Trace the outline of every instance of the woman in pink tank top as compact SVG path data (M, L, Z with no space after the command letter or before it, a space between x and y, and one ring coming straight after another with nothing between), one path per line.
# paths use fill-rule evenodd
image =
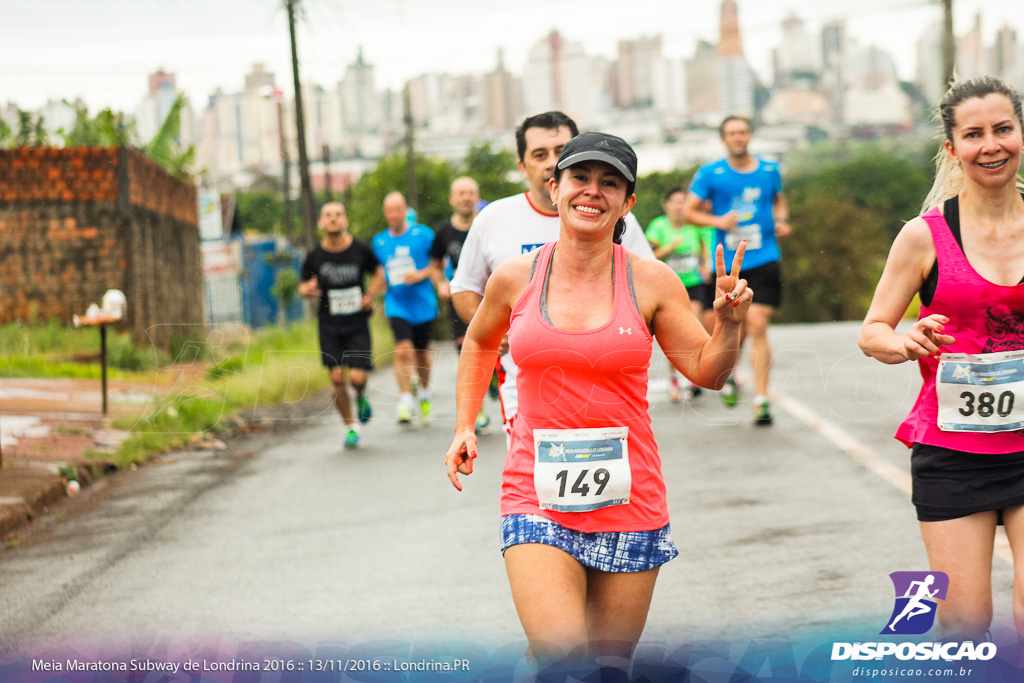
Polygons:
M654 335L680 371L696 384L720 389L737 360L742 324L753 293L734 274L718 277L715 306L718 322L710 338L694 316L679 277L663 263L635 258L618 243L626 215L635 203L636 155L622 139L598 133L583 133L563 147L549 187L561 220L559 241L501 265L490 278L483 301L467 333L458 372L456 434L445 460L452 484L461 491L458 474L471 475L477 452L474 423L503 336L508 333L510 352L518 367L519 408L504 469L501 501L502 548L515 604L530 644L530 656L540 666L568 657L631 656L643 628L659 566L677 554L670 532L664 482L646 401L648 372ZM739 249L731 273L739 273L744 248ZM718 250L718 273L726 273L722 250Z
M1024 200L1015 188L1024 140L1021 100L1015 91L997 78L983 77L954 84L939 105L946 139L938 160L939 171L923 215L907 223L894 242L858 341L865 353L887 364L918 361L924 384L912 410L895 436L912 448L913 497L931 571L948 575L948 593L936 602L940 636L984 639L992 621L991 566L996 525L1004 524L1015 559L1024 551L1024 380L1024 345ZM1017 565L1012 612L1018 633L1024 634L1024 566ZM921 298L919 318L905 335L894 330L917 293Z

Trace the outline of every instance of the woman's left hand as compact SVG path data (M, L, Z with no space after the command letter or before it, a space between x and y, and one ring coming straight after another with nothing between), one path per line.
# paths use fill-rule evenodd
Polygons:
M715 256L716 260L716 295L713 305L716 315L721 322L738 324L743 322L752 300L753 290L749 289L745 280L738 277L741 270L746 244L745 240L740 242L736 251L731 271L726 274L724 259L724 249L722 244L718 245Z
M451 446L446 454L446 465L449 478L456 490L462 491L462 486L458 478L457 473L468 475L473 473L473 461L477 456L477 442L475 433L471 430L457 432Z

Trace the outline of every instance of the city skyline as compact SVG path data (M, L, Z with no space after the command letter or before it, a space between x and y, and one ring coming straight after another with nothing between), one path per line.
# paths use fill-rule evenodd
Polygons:
M290 96L291 86L286 15L280 0L219 0L207 4L186 0L171 8L151 0L103 0L89 4L90 12L71 0L13 1L6 10L0 38L7 47L0 59L0 106L10 101L25 109L39 108L49 100L82 98L93 112L108 106L131 113L145 94L147 75L161 68L177 75L178 86L199 108L218 87L227 93L242 90L244 76L257 61L277 75L277 86ZM680 59L692 57L698 40L718 41L719 4L660 0L635 0L626 11L617 2L569 0L555 8L538 0L485 5L457 0L384 0L373 8L345 0L306 0L298 32L303 82L334 86L360 49L375 66L379 87L398 88L404 80L428 73L480 73L494 68L501 48L507 70L521 74L531 45L553 30L582 45L589 54L615 58L619 40L661 35L665 54ZM828 20L845 19L850 35L863 46L876 44L893 55L901 79L914 80L916 42L940 16L940 4L923 0L908 2L868 0L853 9L844 1L739 0L739 19L745 57L763 82L771 83L771 51L781 45L783 20L794 13L815 33ZM975 13L980 11L986 41L1005 23L1024 34L1024 17L1011 12L1014 0L956 0L956 31L960 34L973 24ZM666 20L679 16L677 28L666 28ZM38 39L43 28L50 41Z

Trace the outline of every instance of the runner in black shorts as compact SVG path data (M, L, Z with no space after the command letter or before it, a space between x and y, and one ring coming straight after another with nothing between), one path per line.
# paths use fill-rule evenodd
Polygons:
M451 330L457 353L461 353L468 326L457 313L451 300L450 283L457 269L463 245L477 213L477 206L480 198L478 184L471 177L463 176L453 181L451 186L450 201L453 211L451 218L437 229L430 254L435 271L439 297L449 301L449 307ZM489 431L491 420L483 406L477 416L476 427L478 433L485 434Z
M781 303L782 293L782 284L780 272L780 263L775 261L743 271L740 276L748 281L748 285L754 292L753 303L778 309Z
M372 294L383 290L383 271L371 249L347 232L348 224L344 206L339 203L329 203L323 206L318 225L324 234L321 243L308 254L303 264L300 295L319 298L318 312L319 336L323 365L329 369L335 393L335 404L347 427L345 448L355 448L359 442L359 430L348 393L344 368L348 367L348 380L355 390L359 422L367 422L373 414L365 392L369 372L373 366L368 321L372 307ZM373 278L370 288L365 287L367 278Z
M451 218L435 230L435 236L430 252L431 261L437 273L441 275L437 280L440 284L438 289L440 298L450 301L451 297L449 283L457 268L462 248L477 211L476 206L479 199L479 192L477 182L470 177L462 176L453 181L451 186L450 203L453 209ZM468 324L464 322L450 306L452 335L457 351L461 350Z
M746 246L746 269L741 273L754 293L754 301L745 322L744 334L751 342L750 359L754 376L753 423L758 426L769 426L774 422L768 396L771 365L771 351L767 333L771 316L781 298L778 263L781 257L778 241L791 233L779 164L750 154L751 122L740 116L727 116L719 127L720 137L727 150L726 158L704 164L694 176L687 199L687 219L692 223L716 228L716 241L725 247L727 261L741 242ZM739 391L731 377L721 395L726 405L736 406ZM703 207L704 202L711 202L710 211Z
M710 245L713 241L712 230L687 223L685 214L687 189L677 184L665 191L662 206L665 213L651 221L645 233L656 258L666 263L677 275L686 289L691 310L699 320L703 318L707 296L705 283L711 271L710 256ZM701 395L701 388L684 380L682 390L679 382L680 374L672 366L670 361L669 398L670 402L677 402L684 396L687 400Z
M407 206L404 196L398 192L391 192L383 201L383 213L388 227L371 238L371 249L384 268L387 288L384 299L385 309L395 336L395 351L393 367L399 392L399 401L396 407L396 417L399 424L411 424L416 401L420 402L420 422L425 425L430 422L432 399L430 385L432 358L429 350L430 332L438 311L437 297L434 289L438 275L430 262L430 250L436 234L427 226L407 223Z
M696 301L700 303L702 312L701 319L703 325L704 321L704 313L711 311L713 306L714 294L714 285L705 282L692 287L687 287L687 292L692 301Z
M1018 377L1024 342L1019 323L1024 317L1021 277L1024 265L1024 201L1016 184L1024 147L1024 107L1015 87L990 75L952 82L938 109L945 139L936 158L936 177L919 216L905 223L895 238L861 330L859 344L864 353L888 365L910 361L917 363L922 385L913 407L894 435L911 450L912 497L931 573L943 573L949 590L934 606L938 624L933 637L943 642L992 640L994 591L1013 618L1013 643L1024 634L1024 452L1019 407L1024 395ZM1012 554L1013 598L1003 592L1004 581L992 584L994 539L1001 523ZM913 326L903 326L908 307L919 302Z
M429 350L429 346L433 327L433 320L423 323L417 325L413 325L408 321L402 318L388 318L388 320L394 336L396 344L400 342L411 342L412 346L415 351L425 352Z

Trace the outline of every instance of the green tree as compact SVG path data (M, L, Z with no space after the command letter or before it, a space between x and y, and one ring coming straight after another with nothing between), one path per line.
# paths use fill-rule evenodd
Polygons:
M645 230L652 220L664 213L662 206L665 192L675 186L681 186L687 188L696 170L696 166L687 169L675 170L665 172L657 171L638 178L636 186L637 203L632 212Z
M404 154L399 153L382 159L374 170L363 175L354 185L347 203L347 212L352 234L366 242L386 227L382 208L384 198L393 191L406 192L406 162ZM456 177L454 168L448 162L417 155L415 162L416 183L419 200L418 222L431 227L437 226L449 217L451 208L448 202L451 181Z
M50 137L48 132L45 127L45 120L43 116L39 116L36 120L32 127L32 141L33 146L48 146L50 143Z
M278 268L275 277L275 283L271 289L271 293L279 301L278 314L278 324L282 327L287 327L287 311L298 294L300 282L300 277L295 268L290 267L286 268Z
M177 178L182 179L187 179L191 177L196 155L196 151L194 145L179 151L180 145L178 141L181 129L181 113L185 104L185 93L180 93L171 108L153 139L147 144L143 152Z
M890 153L884 148L874 145L854 147L853 153L841 155L837 161L824 163L787 177L786 192L790 202L800 202L814 195L821 195L848 199L856 206L878 216L891 240L906 221L916 216L932 182L931 163L918 147L915 154L902 157Z
M283 213L283 199L279 193L260 190L240 192L236 194L236 209L242 229L268 235L275 234L285 234L282 229Z
M129 146L134 144L135 136L134 126L126 122L124 114L107 108L102 110L94 117L89 116L88 108L84 106L70 105L75 107L75 120L70 131L59 130L57 134L63 138L65 146Z
M16 126L14 129L0 118L0 148L17 147L49 146L50 142L50 135L46 129L44 116L33 117L32 113L18 109Z
M785 185L794 232L789 238L780 242L785 289L783 301L777 320L787 322L806 322L860 319L865 314L892 241L905 222L916 215L931 183L931 163L925 146L907 145L905 141L884 141L880 143L844 145L827 144L795 156L791 165L798 170L787 175Z
M472 145L458 170L458 174L471 177L478 183L481 197L489 202L522 192L525 184L520 180L515 153L507 149L493 150L490 143Z
M33 127L32 113L18 109L18 126L14 141L15 147L24 147L31 146L32 142Z
M89 116L88 108L84 106L70 105L75 107L75 120L70 131L58 130L66 146L127 146L138 147L138 135L134 125L127 123L124 114L107 108L101 111L94 117ZM143 153L177 178L184 180L191 178L196 154L194 145L180 151L178 141L181 128L181 115L185 102L184 94L180 94L153 139L142 149Z
M778 322L818 322L862 319L869 304L891 242L882 215L858 206L851 198L835 196L829 193L816 193L798 201L790 202L790 217L794 227L793 235L780 242L783 258L784 292L783 301L776 318Z

